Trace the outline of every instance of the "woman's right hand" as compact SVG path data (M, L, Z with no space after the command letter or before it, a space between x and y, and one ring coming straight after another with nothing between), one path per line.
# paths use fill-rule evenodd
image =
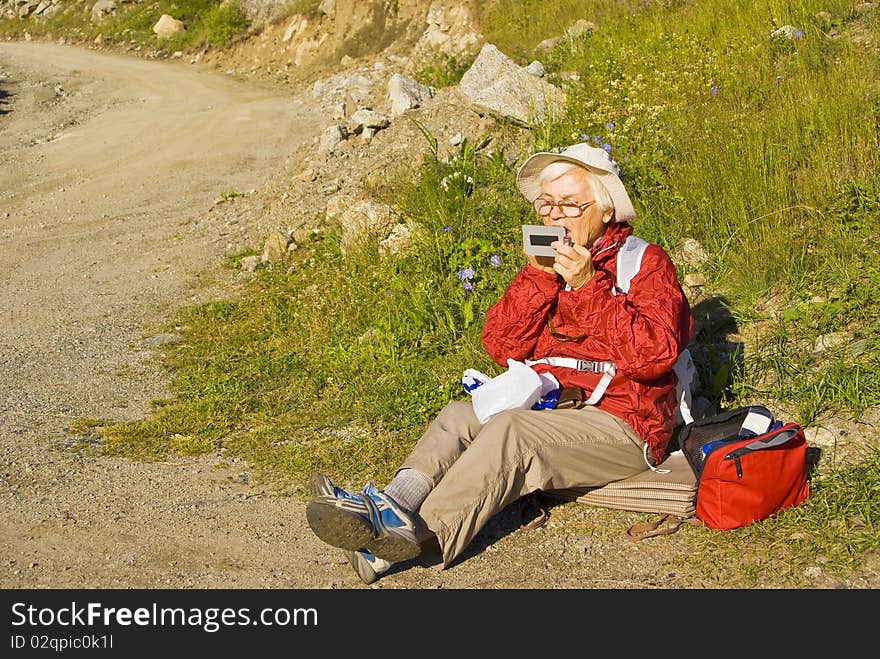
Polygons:
M558 274L554 268L555 259L551 257L530 255L526 255L528 264L542 271L556 275Z

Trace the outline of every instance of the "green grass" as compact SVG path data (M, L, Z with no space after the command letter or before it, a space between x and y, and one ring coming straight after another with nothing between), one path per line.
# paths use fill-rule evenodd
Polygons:
M460 55L446 55L421 67L414 75L415 79L424 84L437 89L452 86L458 84L463 76L475 59L475 55L464 56Z
M262 265L244 296L185 309L167 324L186 327L183 340L162 346L163 359L173 376L173 399L157 401L148 420L100 427L106 452L148 459L218 450L250 460L268 478L304 483L313 469L325 470L344 482L387 481L434 415L451 398L462 396L459 381L465 367L498 373L482 349L480 333L483 315L522 263L518 225L534 220L513 185L517 162L506 153L564 145L583 139L608 146L621 167L638 211L637 232L674 252L685 238L698 240L709 260L680 270L704 275L714 296L694 308L702 327L692 346L702 381L699 393L721 408L764 401L787 420L809 425L830 417L854 419L880 404L880 258L876 249L880 209L880 57L850 35L863 32L880 38L877 15L854 13L848 0L748 2L500 0L483 6L480 27L486 38L523 64L541 58L550 80L565 88L569 99L563 116L528 133L513 130L462 144L450 158L438 158L434 136L424 135L434 150L417 171L392 174L376 192L412 229L412 247L397 256L383 255L371 240L342 254L339 235L331 232L287 255L283 263ZM695 560L725 584L760 586L772 578L799 585L809 567L844 573L877 547L878 457L870 451L854 464L818 467L811 496L803 505L746 528L723 533L703 529L688 535ZM220 36L233 21L221 16L218 3L183 3L192 23ZM460 79L461 61L446 61L424 68L423 80L440 87ZM562 34L577 17L596 22L598 31L563 37L549 54L533 50L542 39ZM117 27L119 36L145 35L147 7L135 7ZM795 39L769 36L784 24L801 30ZM226 260L232 269L260 249L256 246ZM844 337L824 350L816 350L819 337Z

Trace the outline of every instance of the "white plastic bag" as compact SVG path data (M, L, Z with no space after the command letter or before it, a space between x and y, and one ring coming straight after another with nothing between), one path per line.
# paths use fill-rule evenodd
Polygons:
M471 395L474 411L480 423L485 424L497 413L509 409L529 409L540 399L544 383L540 375L524 363L508 358L508 370L492 378L472 369L467 369L462 379L464 385Z

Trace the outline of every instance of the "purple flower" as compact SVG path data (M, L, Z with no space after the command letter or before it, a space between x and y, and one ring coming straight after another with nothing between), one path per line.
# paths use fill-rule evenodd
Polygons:
M492 267L499 267L501 264L501 260L499 256L495 255L493 255L490 259L490 263Z
M470 282L466 281L462 284L462 289L466 291L470 291L472 290L472 286Z
M799 39L803 37L803 31L799 29L796 29L793 34L794 39Z
M475 275L475 271L471 268L466 268L458 271L457 276L459 280L468 280L473 279Z
M594 135L592 138L593 143L596 144L600 144L602 141L601 137L597 135Z
M609 121L605 125L605 129L609 131L613 130L615 126L615 124L614 123Z
M580 137L583 142L587 142L589 140L589 136L586 134L581 132Z
M714 96L715 95L717 95L719 90L717 85L712 85L710 88L710 94Z
M601 145L601 148L610 154L612 148L611 145L606 142Z
M451 227L447 225L448 226L444 226L442 230L444 231L442 232L446 232L448 233L451 229Z

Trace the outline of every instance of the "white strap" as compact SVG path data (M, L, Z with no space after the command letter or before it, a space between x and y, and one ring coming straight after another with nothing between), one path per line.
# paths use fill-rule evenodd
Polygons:
M612 363L611 368L603 373L602 377L594 389L591 395L585 402L586 405L596 405L604 394L608 386L616 373L616 369Z
M592 361L566 357L546 357L538 360L526 360L526 364L530 366L537 363L543 363L555 366L561 366L587 372L601 373L603 374L590 396L584 403L587 405L596 405L602 397L613 378L616 374L616 367L613 362L607 361ZM585 365L591 365L591 368L586 368Z
M632 278L639 272L643 255L648 245L646 241L632 234L625 239L618 252L617 259L617 265L616 288L611 289L615 295L619 293L627 294Z
M656 473L664 474L665 473L670 473L671 470L665 469L661 469L652 465L648 458L648 445L645 443L643 446L643 454L644 460L650 469Z
M680 417L682 422L686 424L693 422L693 418L691 410L692 398L692 390L696 377L696 369L694 365L690 351L685 348L680 354L676 362L673 367L677 380L676 386L677 400L677 408L676 417ZM676 418L674 422L677 426L680 420Z
M575 370L598 373L605 373L611 370L616 371L613 362L607 361L601 361L583 360L575 358L565 357L546 357L535 360L526 360L525 363L530 366L539 363L575 369Z

